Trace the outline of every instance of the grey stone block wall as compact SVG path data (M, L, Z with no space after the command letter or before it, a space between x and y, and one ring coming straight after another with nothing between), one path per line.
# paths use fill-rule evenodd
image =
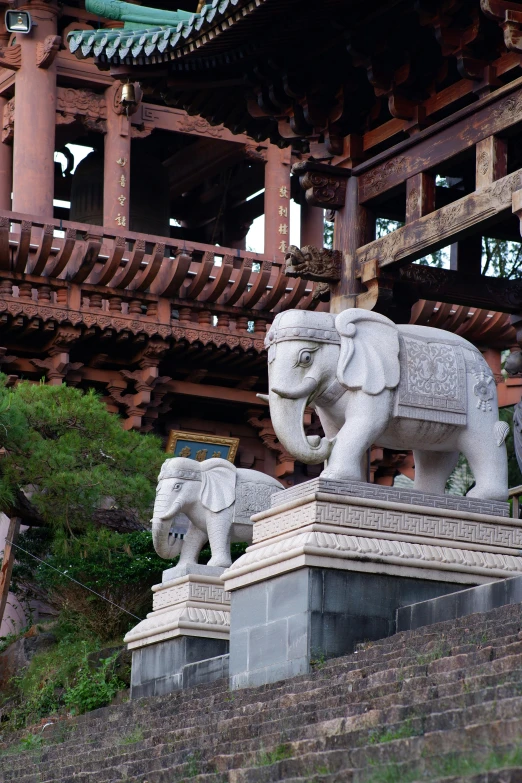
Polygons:
M314 492L318 492L399 503L424 506L440 509L449 509L459 512L477 513L498 516L509 517L509 502L479 500L453 495L439 495L429 494L403 488L396 488L355 481L340 481L325 479L319 477L282 491L276 492L271 498L271 508L296 500Z
M232 689L261 685L309 672L311 660L323 657L335 657L352 652L358 642L386 637L395 632L396 610L401 606L461 589L461 585L400 577L318 568L303 568L232 592L230 651L230 684Z
M132 657L131 684L131 699L152 696L163 695L185 687L183 679L183 669L188 665L225 655L228 653L229 642L223 640L199 637L182 636L133 650ZM189 677L202 679L202 670L198 673L191 673Z
M413 630L424 626L473 614L489 611L509 604L522 603L522 577L519 576L463 590L451 595L442 596L400 608L397 612L397 631Z
M182 688L188 688L210 683L223 678L228 678L229 674L229 655L227 654L185 665L182 670Z

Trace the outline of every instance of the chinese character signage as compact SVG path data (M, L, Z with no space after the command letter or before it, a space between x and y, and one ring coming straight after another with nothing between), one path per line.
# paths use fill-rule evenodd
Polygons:
M220 458L225 459L233 463L236 455L239 442L239 438L233 438L170 430L166 453L173 456L189 458L201 462L207 459L214 458Z

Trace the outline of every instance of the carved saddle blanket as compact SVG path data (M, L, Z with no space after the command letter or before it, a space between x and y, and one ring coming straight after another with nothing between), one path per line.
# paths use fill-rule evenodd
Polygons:
M272 495L279 490L275 485L255 482L243 481L236 482L236 497L234 523L251 524L250 516L270 508L271 499Z
M442 343L429 338L420 338L407 335L400 335L400 379L396 401L395 415L405 418L466 426L467 414L467 398L466 365L476 373L483 373L487 367L481 359L480 353L457 343L446 342Z

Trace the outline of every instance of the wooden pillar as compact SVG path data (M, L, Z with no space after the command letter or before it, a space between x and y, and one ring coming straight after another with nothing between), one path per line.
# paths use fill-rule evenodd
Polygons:
M475 185L476 191L489 186L495 181L507 175L507 145L506 141L495 136L489 136L476 144L476 164ZM480 275L482 266L482 237L479 233L451 245L450 252L450 269L467 274Z
M20 529L20 519L17 517L11 517L5 544L2 564L0 572L0 625L1 625L6 607L14 562L14 547L11 545L16 542Z
M422 172L407 179L406 184L406 223L416 220L435 210L435 176Z
M131 147L131 127L129 119L123 109L119 107L117 96L121 85L117 83L106 90L105 94L107 106L107 131L105 136L104 157L104 192L103 225L108 228L118 227L129 228Z
M359 247L373 240L375 229L375 219L369 209L359 204L358 193L358 181L356 177L350 177L347 182L345 205L336 215L334 231L333 248L342 251L344 259L341 280L333 289L330 302L330 311L337 314L350 307L354 307L356 294L363 290L361 285L357 279L355 252Z
M495 136L491 136L482 140L476 144L476 173L475 186L477 190L490 185L495 181L503 177L507 174L507 145L506 141Z
M320 248L324 246L324 210L320 207L309 206L305 203L301 205L301 218L300 241L301 246L310 245Z
M0 209L7 210L11 210L12 176L12 169L13 149L11 144L0 141ZM0 96L0 118L2 117L8 101L5 97Z
M15 106L13 160L13 210L43 218L53 217L55 128L56 118L56 61L47 67L38 67L37 62L39 55L38 47L48 36L56 35L57 7L53 4L36 0L19 7L30 12L34 25L30 33L17 35L17 42L21 47L21 66L15 76Z
M265 220L264 243L264 253L270 260L283 261L289 244L290 224L290 188L291 152L289 148L281 149L275 145L268 145L265 169L265 185L264 206Z

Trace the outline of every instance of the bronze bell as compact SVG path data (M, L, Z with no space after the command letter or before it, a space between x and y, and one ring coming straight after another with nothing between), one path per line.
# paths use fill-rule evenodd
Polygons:
M125 83L122 87L121 97L120 102L123 106L127 107L136 106L137 102L134 84L130 83Z

